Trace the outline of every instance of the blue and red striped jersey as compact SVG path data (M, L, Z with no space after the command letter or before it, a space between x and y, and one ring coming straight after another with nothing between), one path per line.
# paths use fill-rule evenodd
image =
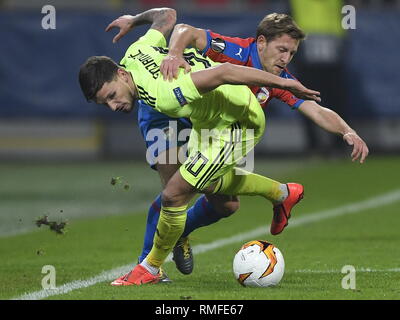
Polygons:
M257 52L256 39L254 38L247 38L229 37L221 35L210 30L206 30L207 38L207 44L202 53L204 54L214 61L219 62L228 62L234 64L252 67L262 70L263 69ZM273 98L279 99L293 108L298 108L304 100L296 98L291 92L286 90L266 87L251 87L252 92L255 94L261 106L265 108L270 100ZM280 77L297 80L286 68L281 72Z

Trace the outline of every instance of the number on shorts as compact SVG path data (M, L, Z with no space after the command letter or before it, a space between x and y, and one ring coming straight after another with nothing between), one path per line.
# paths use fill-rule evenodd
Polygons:
M187 166L187 171L193 175L195 177L199 176L198 175L207 163L208 161L208 159L203 155L199 152L197 152L193 159Z

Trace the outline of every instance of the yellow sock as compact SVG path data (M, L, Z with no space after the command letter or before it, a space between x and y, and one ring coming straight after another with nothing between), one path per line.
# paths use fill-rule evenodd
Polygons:
M287 194L286 186L277 181L271 179L257 174L251 173L239 168L234 168L223 176L219 180L214 191L214 193L229 195L259 195L273 202L281 202L286 198Z
M153 246L150 252L146 258L147 262L152 266L159 268L172 250L184 230L187 215L186 212L187 205L180 207L161 207L160 215L155 235L154 234Z

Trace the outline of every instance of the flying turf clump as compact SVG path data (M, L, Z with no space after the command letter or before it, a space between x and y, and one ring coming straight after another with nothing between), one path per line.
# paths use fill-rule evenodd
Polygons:
M67 221L55 222L57 221L49 221L47 215L43 216L44 217L39 218L35 221L37 226L40 227L42 226L40 225L48 225L51 231L53 231L57 233L58 234L64 234L65 232L64 228L66 227L67 223Z
M42 217L37 219L35 222L38 227L41 227L42 224L47 225L49 224L48 217L47 215L46 215Z
M125 184L122 178L120 177L112 177L110 183L113 186L124 183L123 187L123 189L127 191L128 190L130 189L130 185L129 184L125 182Z
M112 177L110 182L112 186L113 185L114 186L120 183L121 182L121 178L119 177Z

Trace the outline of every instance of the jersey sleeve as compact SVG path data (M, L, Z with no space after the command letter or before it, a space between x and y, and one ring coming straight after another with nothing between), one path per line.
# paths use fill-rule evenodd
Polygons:
M150 45L154 46L167 47L166 39L165 38L163 34L159 31L155 29L150 28L146 33L146 34L141 37L135 42L132 44L139 44Z
M185 74L182 69L178 78L171 81L165 81L162 79L158 79L157 96L157 103L156 108L157 110L173 117L188 117L187 110L185 106L194 102L197 100L202 98L202 96L197 89L191 77L190 73Z
M273 87L271 96L276 98L287 104L293 109L297 109L304 101L305 100L300 99L293 95L290 91L274 88Z
M250 53L250 44L255 40L252 38L248 38L244 39L236 37L229 37L221 35L210 30L206 30L207 42L206 47L202 50L202 54L209 57L212 60L216 62L229 62L235 64L242 65L246 65L249 59Z
M272 90L272 96L278 99L287 104L293 109L297 109L304 101L305 100L300 99L293 95L290 91L274 88ZM297 80L293 75L289 73L287 69L285 69L282 74L281 77L288 79Z

